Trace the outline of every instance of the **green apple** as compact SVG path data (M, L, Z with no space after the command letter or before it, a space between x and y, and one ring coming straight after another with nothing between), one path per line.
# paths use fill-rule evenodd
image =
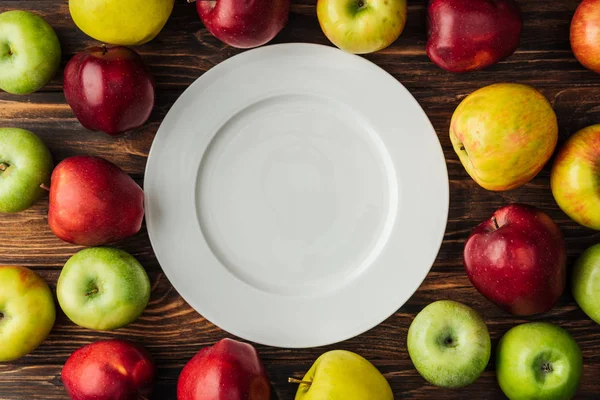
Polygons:
M0 89L13 94L27 94L37 91L49 82L56 73L59 67L61 59L61 47L57 36L54 30L42 17L28 11L12 10L0 14Z
M0 213L9 213L18 212L28 208L43 196L46 192L40 185L49 185L53 164L52 158L48 149L39 137L29 131L15 128L0 128Z
M385 377L367 360L359 355L352 352L341 350L334 350L322 354L311 367L302 380L298 380L290 378L290 382L298 383L299 387L295 399L300 400L320 400L324 399L331 400L393 400L393 393Z
M477 380L488 364L491 353L491 340L487 327L482 318L475 310L461 303L448 300L441 300L428 305L415 317L408 331L407 344L410 357L418 372L429 382L440 387L455 388L467 386Z
M360 54L372 53L386 48L400 36L405 26L407 15L407 7L406 0L317 0L317 14L320 25L324 33L332 43L341 49L351 53Z
M56 314L54 302L51 291L45 281L33 271L27 268L19 266L0 266L0 362L6 362L18 359L34 351L48 336L54 324Z
M582 370L582 354L577 344L567 331L555 325L544 322L532 322L519 325L509 330L501 339L498 345L496 357L496 367L498 383L506 396L511 400L567 400L572 398L576 392L580 381Z
M64 266L59 278L57 286L57 295L60 306L69 319L80 326L96 330L111 330L123 327L136 320L142 313L146 307L150 297L151 288L149 278L141 264L132 256L126 252L118 249L107 247L92 247L80 251L70 258Z
M600 324L600 243L590 247L583 252L577 260L573 269L571 283L571 287L573 295L577 303L581 308L591 319Z

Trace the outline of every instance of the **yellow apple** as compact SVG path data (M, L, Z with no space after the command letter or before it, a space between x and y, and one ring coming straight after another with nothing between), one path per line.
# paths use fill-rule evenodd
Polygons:
M531 86L509 83L499 83L482 88L472 93L463 100L453 114L450 127L450 137L453 147L466 171L481 187L493 191L504 191L516 188L528 182L537 175L550 158L555 149L558 138L558 126L556 116L549 101L538 91Z
M299 383L299 387L295 399L300 400L366 400L393 400L393 393L385 377L367 360L357 354L342 350L334 350L322 354L315 362L301 381L293 379L289 381Z
M397 39L404 29L407 16L407 7L406 0L317 0L317 14L320 25L324 33L331 42L339 48L348 52L358 54L372 53L387 47Z
M592 125L577 132L567 140L556 156L551 173L551 187L554 198L562 210L572 219L582 225L595 230L600 230L600 178L598 174L598 167L600 163L600 125Z

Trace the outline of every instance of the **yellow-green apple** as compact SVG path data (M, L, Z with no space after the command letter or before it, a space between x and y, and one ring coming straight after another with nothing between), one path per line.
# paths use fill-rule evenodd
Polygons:
M143 190L132 178L116 165L102 158L90 156L74 156L61 161L53 171L51 178L48 219L49 227L56 236L67 242L87 246L96 246L108 244L136 234L140 230L144 215Z
M30 269L19 266L0 266L0 362L14 361L34 351L48 336L54 324L56 315L54 302L51 291L46 283L40 276Z
M15 128L0 128L0 213L13 213L27 209L48 192L42 188L50 184L50 177L53 166L52 157L48 149L38 136L27 130Z
M468 174L483 188L494 191L504 191L516 188L528 182L537 175L550 158L558 142L558 129L557 118L551 105L545 96L531 86L511 83L500 83L481 88L467 96L459 105L452 116L450 128L450 137L455 151Z
M111 330L123 327L135 321L142 313L146 307L150 297L151 287L148 276L141 264L131 255L120 249L105 247L83 249L71 257L64 266L59 277L57 287L57 295L60 306L68 318L78 325L95 330Z
M54 76L59 68L61 57L61 48L57 35L51 26L40 16L29 11L11 10L0 14L0 89L13 94L27 94L37 91L47 84Z
M545 322L531 322L512 327L501 339L496 350L496 373L498 382L505 395L511 400L570 400L576 393L580 382L582 370L582 355L578 345L568 332L561 327Z
M577 303L581 308L591 319L600 324L600 244L597 244L585 250L578 258L573 268L571 280L571 289L573 296Z
M468 238L464 248L464 265L470 281L479 292L502 309L514 315L531 315L546 312L554 306L563 292L566 285L566 245L559 227L546 213L534 207L523 204L510 204L495 211L491 217L477 226Z
M554 198L562 210L573 220L582 225L595 230L600 230L600 193L599 189L600 179L599 175L600 161L600 124L590 126L580 130L570 137L560 149L554 161L551 173L551 187Z
M406 0L317 0L317 14L320 25L324 33L331 42L339 48L351 53L364 54L379 51L391 45L401 34L405 26L407 15L407 7Z
M428 7L428 39L426 48L428 57L442 69L453 72L464 72L482 69L494 64L514 53L519 44L522 22L518 5L512 0L431 0Z
M250 1L228 0L216 0L210 1L196 0L198 14L206 27L213 35L226 44L239 48L250 48L260 46L270 41L284 28L288 21L290 6L290 0L254 0Z
M151 356L147 350L138 344L128 341L113 339L99 341L89 344L73 352L63 367L61 375L64 386L71 400L145 400L149 399L153 389L156 372L156 368Z
M250 344L226 338L221 340L212 346L203 348L185 365L178 379L177 388L177 400L205 400L224 399L269 400L271 395L270 384L263 363L254 347Z
M572 50L575 56L580 63L587 68L600 74L600 0L583 0L579 5L572 19L570 27L570 41Z
M300 384L294 400L313 400L330 399L361 400L365 399L374 400L393 400L393 394L388 382L373 364L358 354L343 350L333 350L320 355L301 380L290 378L290 382Z
M409 328L407 339L407 346L410 357L418 372L429 382L440 387L453 388L458 388L466 386L476 381L488 364L491 353L491 339L486 325L481 316L472 308L459 302L447 300L441 300L432 303L425 307L415 318Z

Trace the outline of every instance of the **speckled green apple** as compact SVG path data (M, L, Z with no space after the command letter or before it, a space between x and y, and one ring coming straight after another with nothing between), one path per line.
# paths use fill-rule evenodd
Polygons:
M56 315L54 302L51 291L46 283L40 276L30 269L19 266L0 266L0 362L14 361L34 351L48 336L54 324Z
M13 94L27 94L37 91L47 84L56 73L59 67L61 58L61 49L59 40L54 30L43 18L36 14L26 11L15 10L5 12L0 14L0 89Z
M53 163L51 154L40 138L30 131L16 128L0 128L0 213L13 213L27 209L43 196L47 191L41 188L42 184L49 186Z
M586 249L579 257L575 263L572 273L571 286L571 290L575 300L581 308L591 319L600 324L600 244L596 244Z
M300 384L294 400L361 400L365 399L374 400L394 400L393 394L388 382L373 364L358 354L343 350L333 350L322 354L315 362L301 380L290 379L290 381Z
M360 54L372 53L386 48L398 39L405 27L407 15L407 5L406 0L317 0L317 14L320 25L324 33L332 43L341 49L351 53Z
M466 386L476 381L488 364L491 353L491 339L486 325L482 318L475 310L468 306L458 302L447 300L441 300L432 303L425 307L415 318L409 328L407 339L407 346L410 357L418 372L429 382L440 387L453 388L458 388Z
M575 395L581 378L582 368L582 355L578 345L568 332L561 327L545 322L530 322L513 327L502 337L497 347L496 360L496 371L498 383L506 396L511 400L569 400Z
M133 322L142 314L148 303L151 290L149 278L140 263L131 255L123 250L107 247L92 247L80 251L71 257L64 266L59 278L57 286L57 295L60 306L69 319L78 325L87 328L97 330L111 330L120 328Z
M459 105L452 116L450 130L450 137L453 147L466 171L481 187L493 191L504 191L516 188L528 182L537 175L550 158L558 142L558 129L557 118L551 104L541 93L531 86L509 83L500 83L484 87L468 95Z
M580 130L570 137L558 152L553 164L551 174L551 187L554 198L562 210L572 219L578 223L591 229L600 230L600 124L589 126Z

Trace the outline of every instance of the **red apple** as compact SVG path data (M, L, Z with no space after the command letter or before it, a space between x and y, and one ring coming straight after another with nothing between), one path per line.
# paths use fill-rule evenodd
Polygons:
M583 0L579 5L572 19L570 29L570 43L575 56L580 63L587 68L600 74L600 0Z
M428 13L428 39L426 47L427 54L432 61L442 69L452 72L464 72L482 69L492 65L513 54L519 45L522 26L522 21L519 8L513 0L433 0L429 2Z
M228 0L220 0L212 1L196 0L198 14L206 27L212 34L226 44L238 48L250 48L260 46L272 40L286 25L289 17L290 0L254 0L250 1Z
M62 381L67 392L72 400L143 400L148 399L153 389L156 370L150 354L141 346L131 342L119 340L107 340L96 342L85 346L77 350L69 357L62 370Z
M468 239L464 249L464 263L468 277L478 291L502 309L514 315L531 315L546 312L554 306L564 290L566 283L566 246L560 230L551 218L539 209L524 204L512 204L499 209L487 220L477 226Z
M74 156L63 161L57 165L52 174L51 179L48 220L50 228L55 235L68 242L80 245L93 246L108 244L136 234L141 229L144 213L144 192L131 177L114 164L101 158L89 156Z
M177 400L211 400L220 399L253 400L270 400L270 384L263 364L256 350L252 345L229 339L224 339L212 346L201 349L184 367L178 379Z
M115 135L141 126L148 120L154 105L155 96L153 79L140 55L127 47L118 46L113 48L101 47L93 47L75 55L66 66L64 73L64 92L66 99L78 119L85 128L96 131L102 131L111 135Z

